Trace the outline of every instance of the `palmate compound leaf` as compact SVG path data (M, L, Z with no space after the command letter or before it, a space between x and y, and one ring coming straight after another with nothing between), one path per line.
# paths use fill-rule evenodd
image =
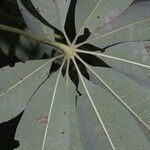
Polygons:
M63 32L64 35L69 45L69 42L70 44L68 37L66 35L64 28L65 23L70 3L70 0L41 0L43 1L39 0L31 0L33 4L38 11L44 19L48 22L53 26Z
M150 144L150 139L148 119L147 114L149 110L149 102L146 106L146 113L141 107L136 109L131 108L132 106L126 101L121 99L120 96L122 96L119 87L116 92L112 86L101 81L101 86L99 87L95 85L83 78L74 60L80 78L79 89L82 95L79 98L77 102L77 106L78 122L80 129L85 150L93 149L97 150L102 149L107 150L125 150L127 149L132 150L136 149L143 150L149 150ZM48 95L50 101L46 101L50 103L48 109L44 109L47 103L43 103L43 97L48 97L42 93L45 93L45 87L47 91L47 88L53 86L45 82L35 94L33 98L30 102L28 106L22 119L18 129L16 138L21 142L20 150L25 149L31 149L34 145L36 149L49 149L50 146L55 146L55 148L52 147L51 149L60 149L65 148L66 145L71 145L69 141L65 139L69 139L73 136L69 136L68 138L66 132L69 127L70 123L66 122L66 118L62 119L62 115L61 111L66 107L62 104L62 108L57 103L58 99L55 99L57 96L63 98L62 94L66 97L64 90L66 87L62 85L62 80L60 75L60 87L57 88L56 89L59 77L52 76L52 80L48 78L49 83L52 83L54 78L56 80L53 92L49 91L50 96ZM124 10L129 5L131 1L119 1L117 9L125 2L128 5L123 5ZM72 144L79 145L79 150L82 147L79 138L77 138L77 144L73 142L76 140L72 140ZM104 58L113 59L107 55L99 53L100 58ZM127 62L132 64L131 61L124 61L122 58L114 57L125 63ZM138 91L144 88L138 84L134 83L140 88L135 87ZM57 122L55 114L59 115L59 120L63 123ZM120 84L124 85L122 81L119 72L117 77L120 78L121 83ZM112 10L116 9L116 4L111 2L111 6L115 5ZM87 26L86 27L84 23L83 28L93 28L93 26ZM110 1L103 1L101 0L102 4L108 3ZM39 112L48 112L48 116ZM54 126L49 122L54 119ZM52 109L57 105L60 109ZM63 127L63 125L65 130L57 131ZM33 133L36 137L30 139ZM132 96L129 95L130 98L129 101L132 101ZM37 1L37 2L42 4L44 1ZM133 101L133 105L139 104ZM39 123L41 126L41 128L37 128ZM65 138L61 138L61 134L65 136ZM147 96L148 96L147 92L143 93ZM82 0L77 2L81 4ZM87 18L93 18L93 15ZM78 32L77 38L81 32ZM68 92L70 93L72 99L72 92ZM31 111L30 108L33 108L34 111ZM52 21L56 23L54 18ZM39 106L37 102L39 102L41 106ZM34 106L30 105L30 104L34 103ZM28 128L24 126L28 124ZM33 129L29 127L33 125ZM74 130L73 134L75 132L78 130ZM94 55L98 56L95 52ZM147 118L147 119L144 119L143 116ZM59 1L53 1L54 3ZM78 137L77 135L72 137ZM48 142L49 139L52 142ZM96 72L96 67L94 71ZM31 116L27 114L32 114ZM55 125L57 127L54 129ZM66 144L62 142L67 142ZM63 92L60 91L63 89ZM51 5L52 7L55 5ZM129 81L131 80L127 78ZM42 146L39 148L38 146ZM53 13L54 11L50 12ZM142 98L145 99L146 97ZM48 130L53 129L55 130ZM48 132L51 131L52 133ZM41 134L43 137L42 139Z
M8 66L0 69L0 74L0 122L2 122L7 121L13 118L23 111L32 95L40 85L48 76L51 63L55 58L54 59L48 60L29 61L24 64L22 63L17 63L13 68Z
M150 52L149 54L150 48L150 42L148 41L146 42L136 42L124 43L114 46L111 47L107 49L106 50L104 53L97 52L93 52L83 51L82 52L95 55L101 59L111 67L121 73L127 76L138 83L147 88L150 88Z
M56 72L49 78L47 80L39 89L31 100L27 107L25 111L18 127L16 135L16 139L20 141L20 145L18 150L46 150L50 149L55 150L83 150L78 127L77 125L77 121L75 107L75 97L76 93L74 84L69 80L68 85L66 85L65 81L61 74L61 67L60 70Z
M74 63L78 71L80 77L80 81L79 90L81 94L78 98L77 103L77 116L82 138L83 144L86 150L90 150L92 149L96 150L100 149L105 150L127 150L125 149L131 150L135 149L140 150L149 150L150 144L150 132L149 127L150 119L148 114L150 108L149 97L150 99L149 90L148 90L139 85L135 82L116 72L111 69L90 67L84 62L81 60L87 67L97 78L99 81L100 86L95 85L85 79L82 76L74 60Z
M134 3L122 13L118 16L115 18L114 18L109 22L103 26L99 27L96 31L92 33L88 39L83 43L81 44L88 43L89 43L101 48L102 48L115 44L123 42L140 41L146 40L150 40L150 2L146 2Z
M132 0L111 0L86 0L86 3L85 0L77 0L75 15L75 24L77 32L77 35L74 41L74 43L75 43L78 37L78 36L82 34L85 28L87 28L91 31L89 32L93 32L100 26L102 26L113 19L123 11L127 8L129 7L129 5L134 1Z

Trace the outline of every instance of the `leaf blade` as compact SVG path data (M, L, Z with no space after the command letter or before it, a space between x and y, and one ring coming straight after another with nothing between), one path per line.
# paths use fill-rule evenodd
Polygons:
M149 93L149 89L145 89L145 88L139 85L135 82L128 78L111 69L105 70L107 69L103 69L93 68L95 76L97 76L97 79L92 80L97 84L98 84L103 81L108 88L106 88L111 90L109 91L113 93L117 96L115 97L121 100L119 101L124 104L124 105L129 111L135 115L139 122L145 126L148 133L150 132L150 127L149 125L150 119L147 114L150 107L149 102L149 97L150 97ZM110 78L110 73L111 75L112 78ZM146 116L145 118L142 116ZM101 75L101 80L100 78ZM105 73L105 77L104 75ZM136 92L136 96L135 94ZM140 108L141 106L141 110ZM138 92L139 91L141 92Z
M149 146L149 142L150 138L148 132L150 133L150 130L139 126L140 124L136 122L134 117L126 108L123 103L117 100L118 98L112 93L108 91L108 88L102 86L103 81L101 84L100 82L101 86L99 88L93 85L88 81L87 82L85 78L82 82L83 85L84 83L84 88L82 85L78 87L81 93L81 96L79 97L77 109L78 113L79 124L82 135L82 137L85 143L83 144L87 145L87 150L91 148L96 150L100 145L101 146L105 146L105 142L98 146L98 147L93 147L95 146L92 138L90 137L96 136L95 140L100 142L98 137L100 137L97 134L101 133L102 137L104 134L106 137L108 133L114 145L114 149L136 149L134 148L141 150L139 149L147 150ZM92 96L93 102L97 108L98 113L100 114L103 119L102 119L108 132L106 134L105 129L106 128L98 128L99 120L96 124L95 122L95 127L94 126L89 129L88 127L86 131L86 125L93 124L92 120L93 120L94 115L91 116L92 108L92 104L90 99L88 95L90 94ZM102 72L98 68L99 74ZM94 133L93 128L97 129ZM136 138L138 135L140 138ZM121 141L120 143L121 139L123 139L122 142ZM82 81L82 77L80 78ZM89 99L88 101L85 99ZM104 76L106 73L105 71ZM111 74L108 75L111 76ZM101 78L100 81L101 83ZM89 109L90 106L90 111ZM135 131L132 130L134 129Z
M149 99L150 95L148 94L150 90L141 86L129 79L118 73L112 69L101 68L95 67L89 67L88 63L87 65L78 55L76 57L85 65L90 72L89 71L90 76L90 80L94 82L95 84L100 86L101 87L110 94L116 98L116 100L117 100L127 108L127 109L135 118L139 123L140 127L142 125L145 131L146 129L148 134L150 131L149 123L150 119L149 117L146 117L146 119L144 119L139 115L149 112L150 105L149 104ZM144 108L143 112L140 114L137 110L132 108L132 107L143 104L146 103L147 103ZM139 98L135 100L139 101L138 102L130 104L130 103L134 101L131 99L135 99L137 97ZM138 93L138 91L141 91L141 93L140 93L135 96L134 97L134 93ZM121 93L128 94L126 95L121 95ZM130 90L126 87L130 86ZM142 102L139 100L144 99ZM120 87L122 87L121 89L120 91ZM126 103L126 99L127 97L127 101ZM150 134L147 136L150 138L149 136ZM146 122L147 120L148 122L148 123ZM130 98L128 97L131 96ZM124 99L125 96L125 101ZM109 79L109 83L108 81ZM121 90L122 92L120 92ZM129 98L129 102L128 100ZM134 92L131 92L132 91Z
M83 88L85 91L91 104L93 109L94 109L94 113L95 112L98 119L98 121L101 125L105 132L107 136L107 140L109 141L109 144L112 149L115 150L115 148L109 135L108 134L108 133L104 124L103 125L103 121L100 115L99 116L99 112L98 112L96 107L89 93L87 88L86 87L85 83L82 77L81 72L80 72L76 62L74 58L72 58L72 59L77 70L79 76L82 84L83 86Z
M95 1L88 0L85 4L85 1L83 0L79 0L81 1L77 1L76 8L76 12L75 16L76 20L76 24L77 36L74 42L74 44L77 38L83 31L84 28L87 28L92 32L98 27L101 25L105 24L108 20L106 20L112 16L114 17L118 15L119 14L130 5L133 0L122 1L120 0L116 0L112 2L111 0L93 0ZM81 14L82 11L82 16ZM84 13L83 11L84 9ZM94 25L93 23L94 21Z
M139 127L131 116L132 116L129 112L113 99L110 95L110 98L105 91L98 87L93 88L93 85L86 82L85 82L88 89L93 97L92 97L94 102L97 107L97 109L103 119L103 123L104 123L109 135L112 140L112 142L114 145L114 149L129 148L127 149L131 150L136 148L140 150L140 149L147 150L149 146L149 141L145 136L145 135ZM83 126L87 124L90 124L91 120L89 117L92 109L89 109L89 102L86 101L88 100L83 100L83 98L81 98L78 102L78 118L82 125L83 121L81 120L85 120L84 124ZM84 142L90 147L91 146L87 143L89 142L88 137L92 136L100 137L95 140L100 141L101 137L99 136L106 136L105 130L98 125L98 121L96 124L95 122L95 128L97 128L97 132L95 131L94 133L91 131L89 136L89 132L84 129L84 133L82 132L82 138L86 138L83 136L87 136L86 139L88 140ZM87 119L82 119L86 116L83 114L82 113L87 113L89 116L87 116L86 114ZM105 149L105 141L103 144L98 146L103 146L103 149ZM94 147L93 143L92 145L95 150L99 147ZM85 95L82 92L84 99L86 99ZM83 88L83 87L80 88L81 92ZM93 114L91 118L94 117ZM92 93L91 89L92 90L94 91ZM99 93L98 95L97 97L97 93ZM99 97L103 97L103 101L102 98ZM81 114L82 114L83 118L81 116ZM139 137L141 138L137 138L137 136ZM145 146L143 149L143 145ZM137 131L136 132L136 133L133 132ZM87 134L85 135L83 135L83 134Z
M109 23L98 29L93 33L92 34L86 42L102 48L106 47L115 43L128 42L144 40L149 40L150 34L149 36L150 16L150 12L149 8L150 6L150 2L140 2L132 5L121 14L115 19Z
M28 9L27 11L27 7L26 9L24 5L20 0L17 0L17 2L19 6L19 8L22 14L25 21L25 22L30 30L32 32L36 35L41 36L47 36L49 39L54 40L54 32L52 28L48 27L45 25L32 14L31 15L31 11L30 13Z
M77 123L73 123L71 124L69 123L73 121L70 119L76 120L75 109L71 110L72 107L74 107L73 98L75 98L74 92L70 92L69 89L74 90L71 88L74 88L70 82L68 87L65 86L64 79L62 76L60 76L58 88L57 86L57 92L56 96L54 93L55 93L56 86L55 87L52 85L56 85L57 79L59 78L58 72L50 77L45 85L44 84L38 92L25 112L22 119L17 131L16 138L17 139L21 141L21 146L17 149L23 149L21 150L28 148L29 150L32 149L38 150L43 149L43 150L48 149L60 149L69 150L74 148L78 148L79 150L83 150L79 135L78 137L75 135L80 133L74 129L78 129ZM44 117L44 116L48 115L50 111L48 110L50 105L52 106L52 103L53 102L53 109L49 109L51 110L51 116L49 121L49 117ZM42 123L40 125L40 121L41 123L43 117L46 119L46 124ZM30 140L28 137L31 134L30 129L35 131L32 135ZM56 101L52 101L51 97L53 95L55 95L55 100ZM47 134L45 131L45 128L47 128ZM33 137L35 139L36 137L36 140L32 141ZM76 141L72 142L73 138ZM44 101L42 101L43 97L44 95ZM43 116L40 115L42 111ZM68 98L67 95L71 95ZM43 138L45 142L41 142L43 141ZM76 147L74 145L78 144ZM46 136L44 136L45 134L46 133ZM76 133L71 133L74 132Z
M29 61L29 62L25 64L19 63L13 68L9 67L8 66L1 69L0 72L0 78L1 82L0 87L0 113L3 114L0 118L0 122L6 121L11 119L23 111L28 101L34 92L47 77L49 72L51 61L59 57L55 57L55 58L51 60L33 61ZM39 77L39 80L36 79Z
M109 48L103 53L97 52L93 52L87 51L77 50L77 52L82 53L89 54L97 56L114 69L127 76L133 80L144 86L149 88L150 84L149 78L150 68L149 55L148 50L149 42L132 42L130 43L123 43Z
M71 0L42 0L44 1L38 0L32 0L32 2L35 7L43 17L45 19L54 27L55 27L61 31L62 31L68 43L69 43L69 40L65 32L64 27L67 15L68 9L69 9L70 1Z

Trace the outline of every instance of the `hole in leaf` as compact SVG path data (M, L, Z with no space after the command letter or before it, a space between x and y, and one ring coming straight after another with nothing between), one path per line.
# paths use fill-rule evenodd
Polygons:
M63 135L65 134L65 131L63 131L59 132Z

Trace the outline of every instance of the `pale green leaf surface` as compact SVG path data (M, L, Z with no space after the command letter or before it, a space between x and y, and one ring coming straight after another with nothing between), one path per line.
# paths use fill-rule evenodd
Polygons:
M137 150L149 150L150 144L148 137L145 134L139 125L131 114L113 95L109 93L101 87L99 87L84 79L84 82L87 89L87 92L85 92L84 88L81 84L81 81L80 84L79 89L82 95L78 98L77 105L77 115L79 123L82 139L83 142L86 149L87 150L98 150L99 148L103 150L112 150L110 149L119 150L126 150L124 149L132 150L136 149ZM108 137L110 138L111 144L108 143ZM122 84L121 80L119 83ZM93 104L91 102L92 100ZM93 106L94 104L95 108ZM101 120L98 119L101 118ZM110 146L113 145L113 147Z
M125 75L126 75L133 80L137 82L145 87L150 88L150 46L150 42L134 42L130 43L125 43L114 46L107 49L104 54L117 58L126 60L123 62L116 59L111 59L107 57L104 58L100 57L101 59L114 69ZM139 64L140 65L135 65L137 64L127 62L127 61L131 61ZM149 66L149 67L145 67L141 65L144 65Z
M62 31L64 30L64 26L67 15L68 9L69 9L70 1L71 0L31 0L33 4L38 11L43 17L46 20L52 25Z
M0 122L8 121L9 120L13 118L24 110L27 103L30 98L34 92L43 81L47 78L51 64L52 63L48 60L41 60L37 61L29 61L25 63L18 63L14 66L16 67L12 67L6 66L8 67L1 68L0 73Z
M28 8L24 8L26 7L22 4L21 0L17 0L19 7L20 10L23 16L24 20L31 32L32 32L36 35L41 36L47 36L49 39L54 40L54 33L53 29L52 29L49 27L45 25L39 20L29 12L30 11L26 9Z
M83 150L79 133L79 130L77 125L77 121L75 109L75 88L72 82L70 80L68 86L66 86L64 79L61 74L57 72L50 77L40 88L34 96L27 107L25 111L18 127L16 135L16 139L20 141L20 145L17 150L51 150L49 149L56 150ZM57 79L56 79L59 75L60 77L58 85L56 85ZM54 90L56 87L56 92L54 95ZM52 96L54 100L52 103Z
M150 2L141 2L139 3L135 3L132 5L121 14L117 17L105 25L99 28L93 33L91 35L87 41L86 42L94 45L98 47L103 48L105 47L116 43L133 41L148 40L150 40Z
M33 59L41 59L44 55L44 51L38 47L40 46L38 45L41 45L36 42L28 39L27 37L20 35L19 40L19 41L16 46L15 51L16 57L20 60L24 62L25 61Z
M133 0L96 0L86 0L86 3L85 0L78 0L76 5L75 20L76 29L78 34L76 35L78 36L83 32L84 28L87 28L92 32L97 28L100 26L101 26L108 22L113 18L119 14L123 11L130 5Z
M110 93L115 96L117 100L125 106L134 117L138 124L141 128L149 140L150 142L150 91L149 93L150 90L145 88L142 86L141 86L132 80L121 74L111 69L102 68L92 67L92 70L94 70L94 74L96 75L91 74L90 77L93 82L98 85L102 87L109 93Z

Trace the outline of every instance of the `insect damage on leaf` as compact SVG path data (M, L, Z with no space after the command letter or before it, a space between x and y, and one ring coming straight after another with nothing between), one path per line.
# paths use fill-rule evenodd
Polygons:
M150 45L146 45L145 48L146 51L149 52L150 52Z
M44 115L41 114L40 117L36 118L36 121L37 123L47 125L48 123L48 117Z
M59 132L63 135L65 134L65 131L63 131Z
M106 133L104 129L102 129L104 128L100 129L100 135L102 136L106 136Z

